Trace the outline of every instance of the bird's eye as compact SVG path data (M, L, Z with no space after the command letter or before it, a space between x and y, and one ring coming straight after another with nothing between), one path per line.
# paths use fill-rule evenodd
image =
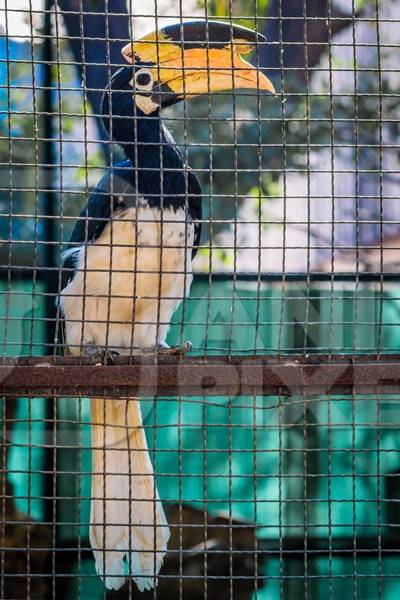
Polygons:
M147 92L151 90L153 86L153 77L151 71L147 69L139 69L135 74L133 79L134 87L139 91L143 91Z

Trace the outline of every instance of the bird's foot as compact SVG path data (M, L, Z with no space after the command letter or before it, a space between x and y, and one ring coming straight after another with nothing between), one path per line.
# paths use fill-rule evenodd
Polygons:
M159 341L157 344L156 348L158 351L162 351L164 350L166 351L171 349L171 347L164 341Z
M170 347L164 342L159 342L157 345L157 351L162 354L175 355L184 355L188 353L192 348L192 344L189 340L183 343L183 344Z
M113 351L108 348L91 344L86 344L84 347L84 355L98 360L100 362L105 365L110 365L114 364L114 357L119 355L119 352Z

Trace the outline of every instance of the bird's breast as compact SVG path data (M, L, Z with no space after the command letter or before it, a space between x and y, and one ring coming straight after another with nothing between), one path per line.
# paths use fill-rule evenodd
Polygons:
M194 226L185 210L181 209L147 207L144 203L115 214L95 241L78 249L77 268L73 278L61 294L61 302L67 325L67 342L72 353L82 353L81 345L88 344L110 347L121 353L127 353L131 347L152 347L165 339L172 315L189 290L192 279L191 255L194 238Z
M184 208L176 209L170 208L150 207L143 199L137 207L131 207L116 214L110 221L94 244L88 249L86 260L90 263L89 255L93 255L94 259L104 267L111 270L128 270L135 273L142 272L174 273L179 274L191 271L191 255L194 239L194 226L189 214ZM102 256L96 257L97 252Z
M186 210L182 208L176 210L170 207L166 208L155 207L151 207L144 201L136 208L130 208L121 215L122 220L127 219L131 221L137 246L141 247L146 246L150 248L157 246L161 249L170 248L181 249L188 246L192 247L193 243L193 232L194 228L192 220Z

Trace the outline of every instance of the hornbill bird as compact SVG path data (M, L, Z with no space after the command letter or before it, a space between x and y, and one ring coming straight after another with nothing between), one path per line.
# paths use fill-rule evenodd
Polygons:
M134 348L167 348L165 341L172 315L188 291L192 280L191 261L200 240L201 188L195 173L188 167L179 148L162 122L159 111L186 98L237 88L251 88L275 92L266 76L241 58L241 54L249 52L264 37L243 27L215 21L194 21L170 25L125 46L121 51L129 64L114 74L104 95L102 107L103 122L111 141L122 146L126 159L107 172L91 195L74 228L63 266L69 278L59 297L64 317L66 345L72 355L89 355L107 351L130 355ZM90 535L97 571L108 588L119 589L129 572L140 591L154 587L168 543L169 528L157 491L143 427L138 398L112 399L93 398L91 402L92 422L92 481Z

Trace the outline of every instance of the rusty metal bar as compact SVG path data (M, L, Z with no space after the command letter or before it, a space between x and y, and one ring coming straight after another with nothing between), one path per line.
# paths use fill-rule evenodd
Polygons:
M400 355L287 355L282 357L260 356L237 356L183 357L172 355L144 353L131 357L115 357L113 364L103 364L96 359L76 357L32 357L2 358L0 362L0 392L4 394L45 396L51 394L68 396L85 395L115 396L126 395L149 396L222 396L248 395L347 394L376 393L380 390L392 395L400 394Z

